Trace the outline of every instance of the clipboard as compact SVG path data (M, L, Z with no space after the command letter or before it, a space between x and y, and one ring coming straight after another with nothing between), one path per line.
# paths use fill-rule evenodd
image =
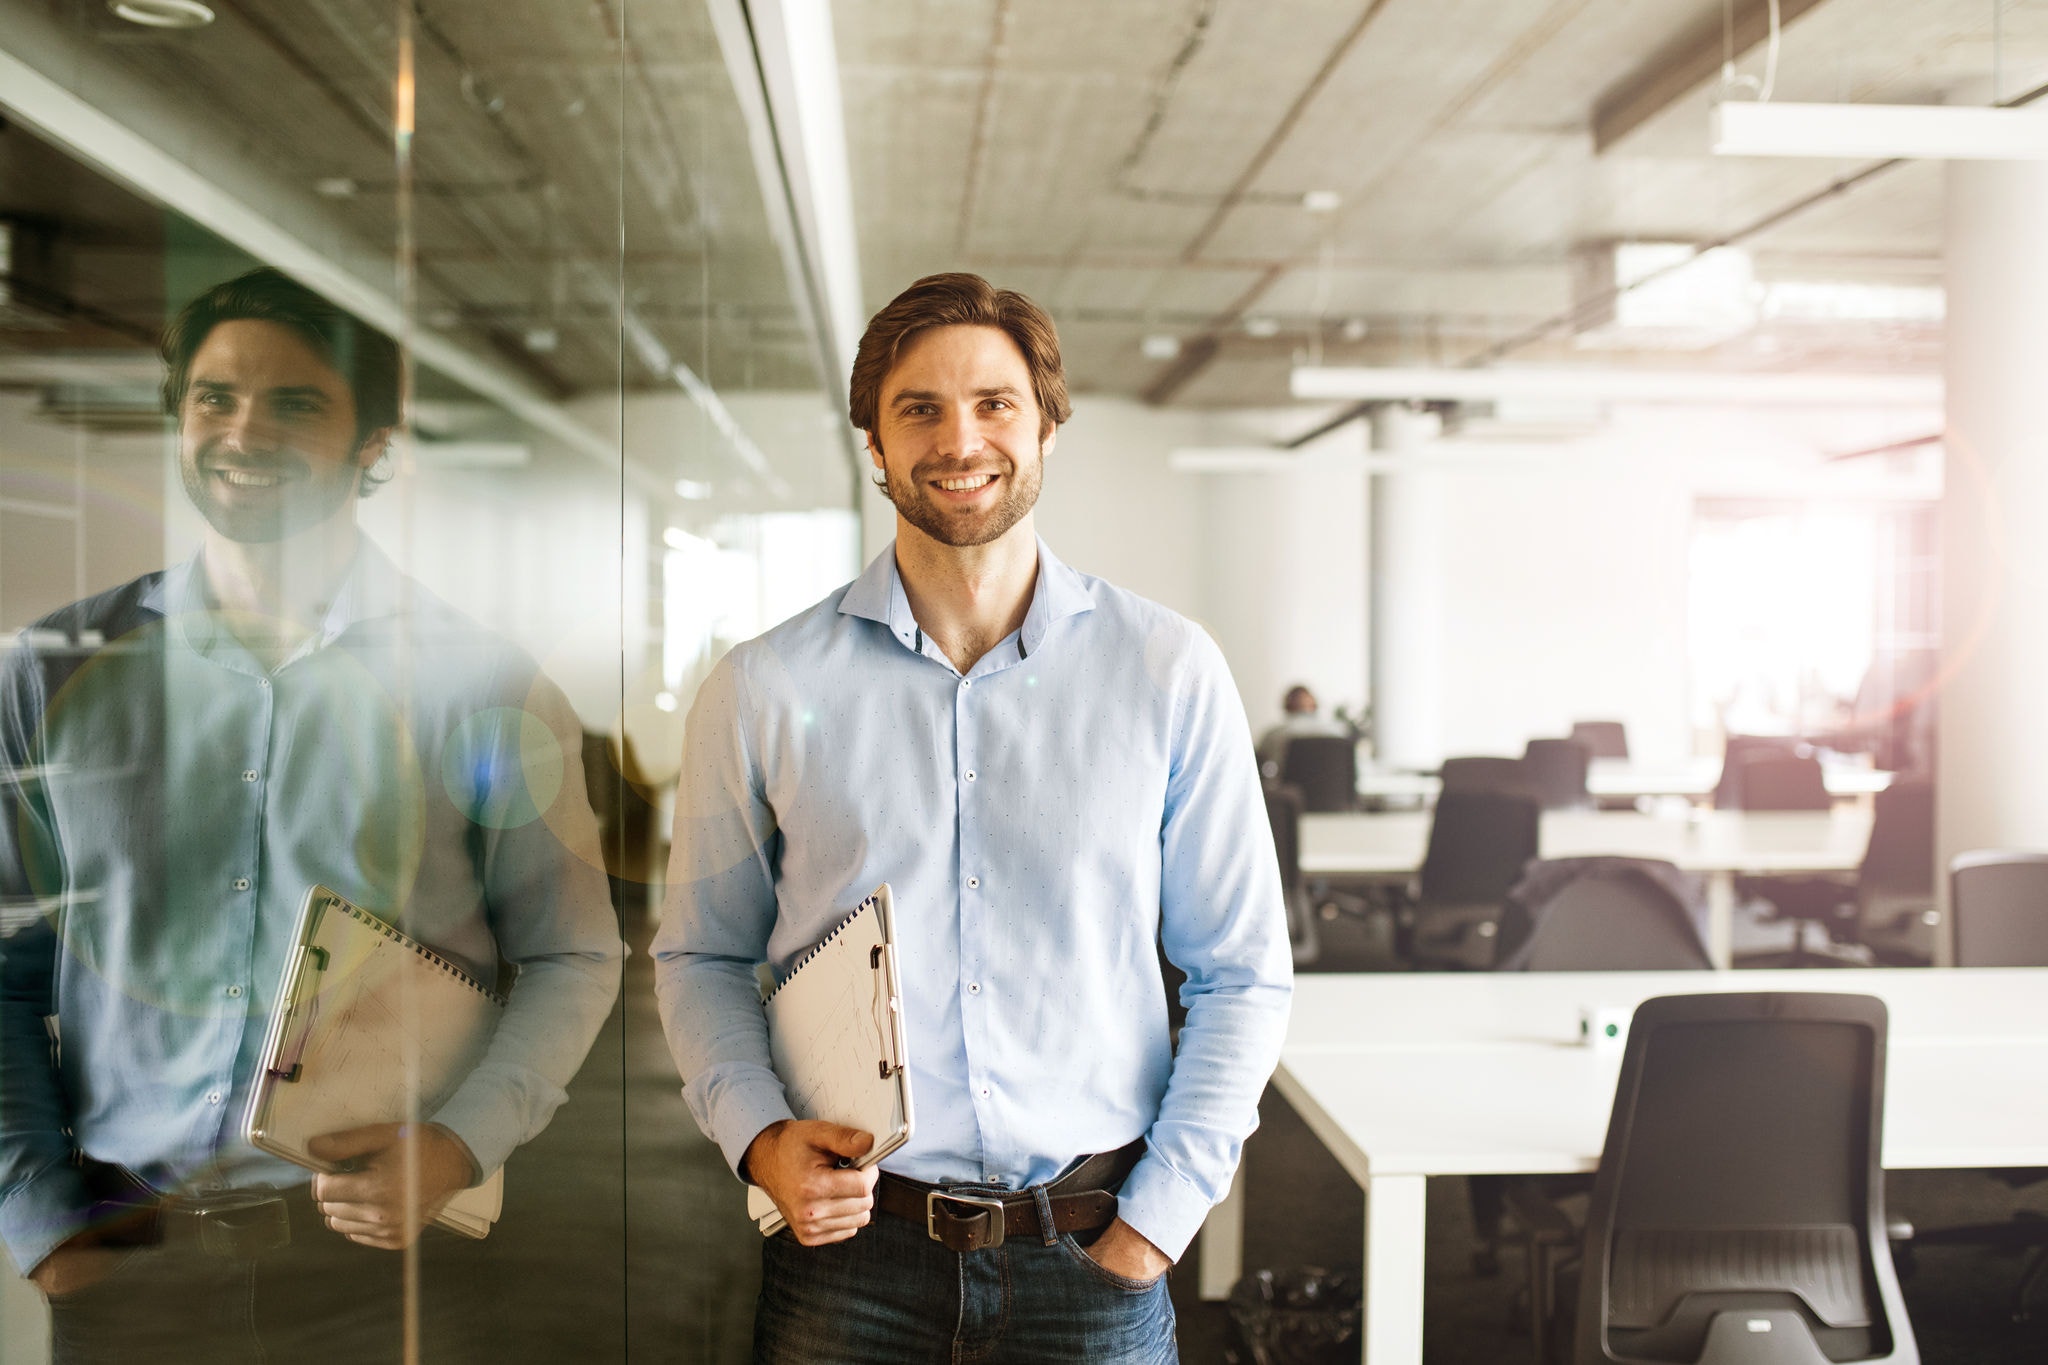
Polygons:
M313 1171L334 1172L339 1166L312 1156L306 1146L316 1136L370 1124L407 1121L440 1108L481 1060L501 1017L505 1001L465 970L332 890L316 884L303 901L282 975L243 1132L253 1146ZM470 1238L484 1238L502 1210L502 1167L478 1185L456 1192L432 1222Z
M800 961L763 1002L774 1069L796 1117L829 1121L872 1133L876 1142L853 1166L864 1170L905 1145L912 1133L913 1111L890 885L884 882ZM766 1237L780 1230L785 1222L765 1190L749 1185L748 1210Z

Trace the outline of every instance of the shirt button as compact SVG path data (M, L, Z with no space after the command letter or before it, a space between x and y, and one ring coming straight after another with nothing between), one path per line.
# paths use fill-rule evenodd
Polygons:
M226 995L232 998L238 998L242 996L243 992L243 987L238 984L226 986L225 991Z
M267 677L259 678L259 687L266 689L271 688L271 680Z
M208 1093L206 1097L207 1103L214 1105L219 1105L222 1101L223 1097L220 1091L216 1090Z
M979 888L979 878L970 876L967 880L967 886L971 889Z
M243 770L241 774L241 780L246 783L255 783L259 777L259 773L255 770Z
M246 891L250 889L251 883L249 879L244 877L234 879L232 886L235 891Z
M965 772L964 776L967 781L972 782L976 780L977 775L975 771L970 769Z
M971 688L972 684L972 679L962 679L961 685L963 689Z
M975 983L970 983L968 987L970 994L979 994L981 990L981 985L977 982Z
M984 1098L988 1098L990 1094L989 1088L983 1087L979 1092L980 1096Z

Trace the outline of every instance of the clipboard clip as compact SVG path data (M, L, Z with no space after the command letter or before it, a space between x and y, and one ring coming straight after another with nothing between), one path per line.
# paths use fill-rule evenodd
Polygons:
M309 966L313 972L324 972L329 962L328 950L317 946L306 945L301 948L298 969L293 978L287 1007L286 1036L291 1040L289 1053L281 1051L277 1064L266 1068L268 1074L284 1082L297 1082L302 1072L302 1060L318 1011L319 995L316 991L305 1005L306 1019L301 1024L298 1018L300 997Z
M904 1070L903 1066L899 1065L891 1066L887 1060L883 1059L878 1062L878 1071L879 1079L886 1081Z

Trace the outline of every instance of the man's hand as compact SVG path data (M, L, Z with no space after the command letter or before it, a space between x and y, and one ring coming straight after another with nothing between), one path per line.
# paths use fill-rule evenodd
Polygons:
M1157 1279L1171 1267L1173 1261L1121 1218L1116 1218L1095 1242L1084 1250L1102 1268L1126 1279L1148 1283Z
M817 1246L849 1239L870 1220L879 1168L841 1169L840 1160L856 1160L874 1145L871 1133L817 1120L783 1120L766 1127L749 1145L743 1162L748 1178L771 1196L801 1245Z
M88 1230L75 1235L59 1245L34 1267L28 1276L47 1299L59 1299L92 1287L110 1272L123 1254L122 1250L99 1245L97 1232Z
M352 1163L346 1172L315 1175L312 1196L330 1228L357 1243L388 1250L407 1248L450 1197L473 1181L473 1157L463 1141L441 1125L378 1124L317 1137L308 1143L308 1152L321 1160ZM416 1198L408 1198L407 1161L417 1161Z

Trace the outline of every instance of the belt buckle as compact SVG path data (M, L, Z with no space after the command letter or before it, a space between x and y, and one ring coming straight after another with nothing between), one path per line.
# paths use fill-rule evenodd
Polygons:
M992 1237L980 1249L990 1249L1002 1245L1004 1240L1004 1203L1000 1197L950 1193L942 1189L933 1189L927 1193L926 1205L927 1233L932 1240L944 1242L936 1226L937 1204L941 1200L988 1212L991 1217Z

